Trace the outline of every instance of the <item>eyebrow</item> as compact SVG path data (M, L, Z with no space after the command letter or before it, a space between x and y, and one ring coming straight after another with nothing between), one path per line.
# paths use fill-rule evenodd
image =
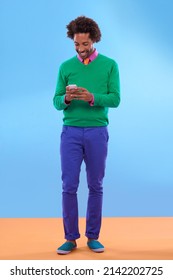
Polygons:
M82 45L84 43L88 43L88 41L84 41L83 43L82 41ZM74 41L74 43L78 43L80 42Z

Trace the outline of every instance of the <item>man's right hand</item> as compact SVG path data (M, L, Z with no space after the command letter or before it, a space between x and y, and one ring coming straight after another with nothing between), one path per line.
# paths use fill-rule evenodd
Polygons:
M78 88L77 87L72 89L70 89L70 86L66 86L66 88L65 101L70 102L74 99L77 99L78 95Z

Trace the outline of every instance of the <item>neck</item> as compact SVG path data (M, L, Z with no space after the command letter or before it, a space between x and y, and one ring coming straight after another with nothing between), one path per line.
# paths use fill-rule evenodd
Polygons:
M95 50L95 48L93 48L89 54L89 56L93 54Z

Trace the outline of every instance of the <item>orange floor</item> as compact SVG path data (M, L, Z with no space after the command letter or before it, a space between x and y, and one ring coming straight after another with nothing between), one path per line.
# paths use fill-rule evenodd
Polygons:
M0 218L0 260L56 260L60 259L75 260L107 260L145 260L173 260L173 217L166 217L164 218L103 218L102 230L101 231L100 240L105 246L105 252L100 254L90 251L86 246L86 238L84 237L85 227L85 218L80 218L80 227L81 237L78 241L78 248L68 255L64 256L56 254L56 248L64 241L63 237L62 218L20 218L14 219L6 218Z

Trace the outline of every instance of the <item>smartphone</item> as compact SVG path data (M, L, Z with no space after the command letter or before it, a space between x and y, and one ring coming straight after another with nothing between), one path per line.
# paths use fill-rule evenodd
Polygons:
M75 89L77 89L77 85L75 84L70 84L72 85L68 85L68 86L70 90Z

